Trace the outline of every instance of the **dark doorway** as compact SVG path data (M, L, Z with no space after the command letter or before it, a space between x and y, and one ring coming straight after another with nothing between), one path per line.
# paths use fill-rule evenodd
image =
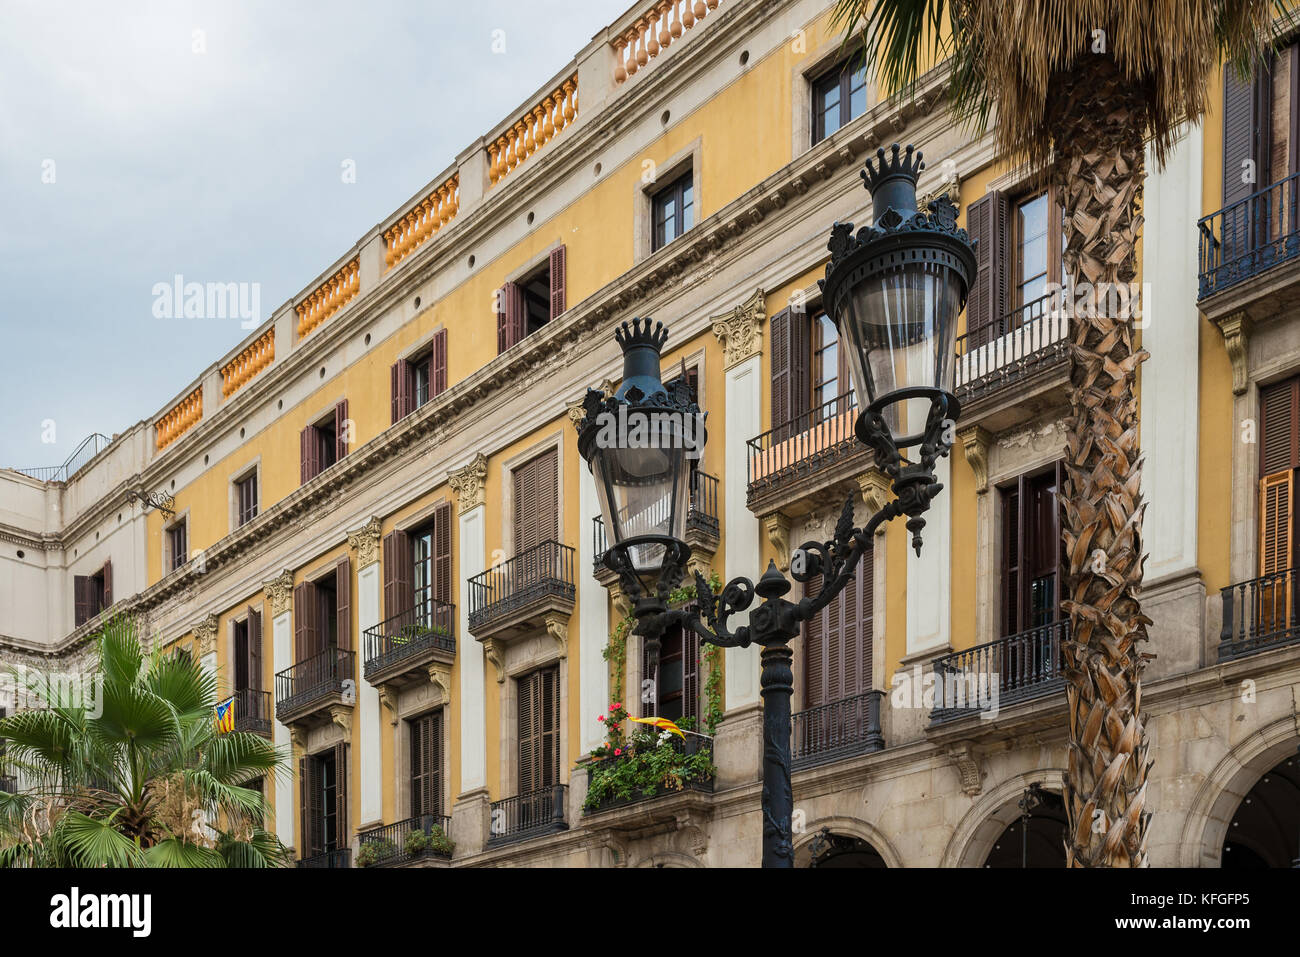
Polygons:
M1300 755L1292 754L1262 776L1238 806L1229 823L1220 865L1226 869L1262 869L1300 866Z
M996 841L985 862L986 868L1064 868L1066 863L1064 845L1066 818L1063 801L1060 795L1054 792L1038 790L1031 801L1034 805L1029 812L1027 826L1023 814L1018 814Z
M808 867L819 868L886 868L888 865L878 851L867 842L857 837L836 834L825 828L814 839L810 848L811 858Z

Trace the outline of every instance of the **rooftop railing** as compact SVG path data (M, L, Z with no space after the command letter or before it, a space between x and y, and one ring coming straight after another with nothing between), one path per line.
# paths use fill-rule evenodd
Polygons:
M97 433L92 433L80 442L74 450L61 465L48 467L20 468L14 470L41 481L67 481L86 464L111 443L111 439L107 436Z

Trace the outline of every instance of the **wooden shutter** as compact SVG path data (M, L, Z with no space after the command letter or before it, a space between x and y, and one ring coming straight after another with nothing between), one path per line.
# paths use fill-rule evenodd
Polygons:
M770 427L777 431L772 440L777 443L788 437L788 425L791 418L790 391L791 368L790 329L792 318L791 310L787 309L777 313L770 322L771 345L771 361Z
M393 365L390 372L392 396L391 401L391 420L394 424L412 411L414 403L412 372L410 363L403 359Z
M1291 379L1264 388L1261 393L1261 407L1259 549L1258 568L1261 576L1279 573L1291 568L1293 549L1293 502L1295 468L1300 467L1300 379Z
M92 588L89 576L74 576L74 627L79 627L94 616L91 611L92 597Z
M550 251L549 259L550 291L550 319L554 320L566 310L566 248L563 244Z
M506 290L504 286L497 293L497 328L498 354L505 352L510 346L510 327L506 304L507 298Z
M248 689L260 692L263 683L262 670L262 614L260 609L251 605L247 609Z
M348 452L348 437L346 424L348 420L348 400L344 399L336 405L335 416L336 461L344 458Z
M300 804L299 855L301 860L312 856L311 826L312 822L311 807L310 768L311 758L303 757L299 762Z
M822 610L804 624L805 709L826 702L827 687L826 662L829 655L829 609ZM820 593L823 582L822 576L817 575L804 584L805 596L813 597Z
M441 815L442 712L438 711L420 717L411 722L411 816Z
M432 398L446 391L448 381L447 362L447 329L441 329L433 336L429 373L429 397Z
M526 334L526 309L522 290L515 282L505 282L501 288L498 316L498 347L499 353L507 350L523 339Z
M1008 258L1010 204L1005 194L999 191L991 191L970 205L967 215L968 232L976 242L977 276L966 302L968 347L975 347L995 339L995 323L1007 314Z
M449 502L438 506L435 512L433 538L433 597L441 602L452 603L451 508Z
M1002 636L1014 635L1021 630L1021 611L1023 600L1022 588L1021 559L1023 551L1020 489L1018 484L1002 493L1003 514L1002 587L1003 613Z
M337 648L351 651L351 602L350 598L351 580L350 558L344 554L336 564L336 590L337 602L336 606L337 624Z
M106 560L102 570L103 590L103 608L107 608L111 606L113 602L112 593L112 571L111 560Z
M700 643L698 635L690 628L682 627L683 683L683 715L695 718L697 722L697 731L700 717Z
M318 447L315 426L308 426L301 431L300 438L300 484L305 484L313 478L319 471Z
M321 651L321 631L319 617L319 602L316 588L311 582L303 582L294 588L294 606L296 657L297 662L305 661Z
M514 523L515 553L518 554L547 540L559 540L558 495L558 462L555 449L538 456L514 470Z
M349 776L348 759L349 745L341 741L335 747L335 766L336 786L335 790L336 804L336 851L349 846L348 785Z
M535 672L518 680L518 733L519 741L518 794L522 796L530 793L537 788L538 774L537 762L538 744L537 737L539 725L537 688L540 672Z
M874 574L874 550L868 550L861 560L856 575L843 591L804 626L805 709L827 704L871 690L873 676ZM822 576L815 576L805 586L805 595L814 598L825 584Z
M395 530L382 539L382 553L384 584L384 617L389 618L402 613L413 607L414 601L412 582L412 555L410 541L406 531Z
M540 787L546 788L556 785L559 780L559 706L558 683L559 673L557 667L542 671L540 692L541 740Z

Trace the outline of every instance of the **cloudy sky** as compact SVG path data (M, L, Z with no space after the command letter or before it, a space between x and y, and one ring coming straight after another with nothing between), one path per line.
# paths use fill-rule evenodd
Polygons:
M258 283L264 319L563 66L597 32L627 9L628 0L474 0L470 2L287 0L189 2L6 0L0 7L0 390L0 466L57 466L91 431L112 435L149 416L248 333L237 319L156 319L152 287L181 273L187 281ZM356 183L343 183L342 163L355 162ZM493 52L493 31L504 31L504 52Z

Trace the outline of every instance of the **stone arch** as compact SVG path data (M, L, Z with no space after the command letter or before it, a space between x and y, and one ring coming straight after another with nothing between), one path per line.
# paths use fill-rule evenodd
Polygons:
M639 860L632 866L636 868L703 868L705 864L693 855L674 851L660 851Z
M1037 783L1047 790L1062 792L1064 770L1059 768L1041 768L1023 772L1007 779L983 794L966 813L958 824L940 862L940 867L982 867L995 842L1004 831L1020 814L1018 803L1022 794L1030 784Z
M900 854L884 834L874 825L858 818L843 816L828 816L807 823L802 834L797 834L793 845L796 868L808 868L811 858L811 845L818 832L827 827L836 834L854 837L870 845L881 857L888 868L904 867Z
M1221 867L1222 849L1230 822L1241 801L1264 775L1296 749L1300 739L1295 715L1285 715L1262 727L1232 747L1203 781L1185 816L1179 843L1179 867Z

